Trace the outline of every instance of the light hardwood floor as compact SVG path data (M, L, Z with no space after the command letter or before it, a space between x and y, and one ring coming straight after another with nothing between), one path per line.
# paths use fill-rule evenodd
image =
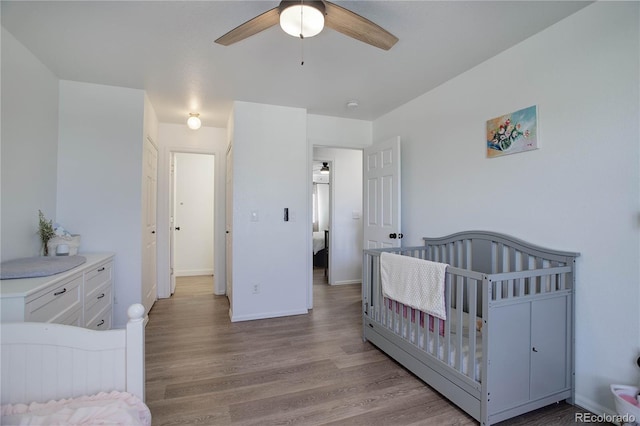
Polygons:
M152 413L154 425L264 425L287 424L314 425L478 425L474 420L370 344L361 342L360 285L329 286L325 284L323 270L314 270L314 310L307 315L234 323L229 321L227 297L212 295L212 277L184 277L179 279L176 292L171 298L157 301L150 313L146 333L146 399ZM546 425L574 424L574 414L585 410L561 403L503 422L500 426L533 424Z

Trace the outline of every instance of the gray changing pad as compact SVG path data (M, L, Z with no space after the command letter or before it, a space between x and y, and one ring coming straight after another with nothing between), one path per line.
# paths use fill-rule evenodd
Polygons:
M61 256L57 257L39 257L23 258L5 261L0 264L0 279L11 279L41 277L48 276L63 272L76 267L86 262L86 258L82 256Z

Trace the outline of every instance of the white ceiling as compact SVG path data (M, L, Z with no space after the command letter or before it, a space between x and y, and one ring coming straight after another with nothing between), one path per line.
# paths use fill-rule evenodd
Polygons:
M380 50L328 29L317 36L302 41L287 35L276 26L227 48L212 42L236 26L277 5L279 1L1 1L1 24L61 79L145 89L161 122L184 123L190 111L199 112L204 126L225 127L233 100L307 108L308 113L368 120L373 120L503 51L591 3L577 1L334 1L375 22L398 37L400 41L389 51ZM345 107L349 100L357 100L360 106L355 110Z

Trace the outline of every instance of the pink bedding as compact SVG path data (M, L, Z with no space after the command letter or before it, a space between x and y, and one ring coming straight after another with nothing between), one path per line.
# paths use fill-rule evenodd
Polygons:
M151 414L148 408L138 397L126 392L113 391L109 393L102 392L95 395L78 397L70 399L54 400L44 403L18 404L9 404L1 406L1 415L0 424L7 425L109 425L135 426L140 425L151 426Z

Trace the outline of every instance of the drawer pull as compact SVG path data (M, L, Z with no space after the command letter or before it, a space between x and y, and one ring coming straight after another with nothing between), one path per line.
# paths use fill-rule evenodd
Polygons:
M101 319L101 322L97 324L98 327L103 325L105 322L104 318L102 321Z
M102 294L98 296L97 299L101 299L101 298L105 297L105 293L100 293Z
M102 267L100 268L96 271L101 272L105 270L105 267Z
M66 292L67 290L66 288L62 288L64 289L58 292L56 292L52 295L56 296L60 295Z

